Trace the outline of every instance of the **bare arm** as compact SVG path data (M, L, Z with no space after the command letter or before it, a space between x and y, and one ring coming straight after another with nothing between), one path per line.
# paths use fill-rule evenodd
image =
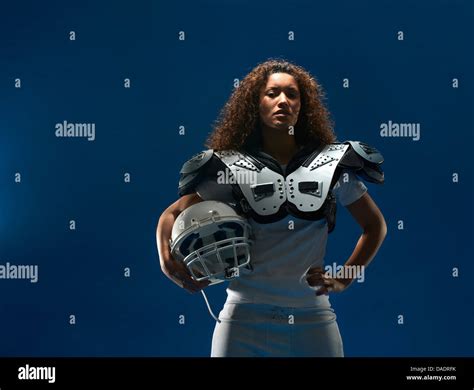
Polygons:
M194 193L182 197L167 208L160 216L156 233L157 246L159 254L161 269L166 276L179 286L191 292L196 292L208 285L208 282L197 282L191 277L187 268L182 262L174 260L171 254L169 242L174 222L179 214L184 210L192 205L202 201L198 195Z
M352 254L346 262L345 266L356 265L367 266L375 256L383 241L387 232L387 227L383 216L379 209L368 193L365 193L359 200L347 206L347 208L353 217L361 227L363 231Z
M375 256L383 241L387 232L387 227L383 216L379 209L368 193L365 193L362 197L353 203L347 206L347 208L353 217L361 227L363 231L351 255L344 266L367 266ZM308 271L308 285L322 287L317 294L321 295L331 291L340 292L350 285L353 279L337 279L324 276L322 268L313 268Z

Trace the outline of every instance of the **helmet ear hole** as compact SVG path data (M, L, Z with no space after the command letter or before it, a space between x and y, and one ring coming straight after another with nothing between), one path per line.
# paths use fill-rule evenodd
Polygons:
M171 241L171 251L174 258L183 262L195 279L200 280L208 280L213 284L234 278L239 276L238 268L249 265L250 259L250 244L251 228L246 219L238 215L234 209L224 203L215 201L203 201L189 207L177 217L173 227Z

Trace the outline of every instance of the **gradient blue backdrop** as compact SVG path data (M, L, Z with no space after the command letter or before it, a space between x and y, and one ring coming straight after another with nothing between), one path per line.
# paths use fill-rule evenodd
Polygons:
M234 79L241 79L258 63L270 57L284 57L308 69L324 86L339 140L359 139L380 148L385 157L386 185L368 189L384 213L389 229L386 241L366 274L366 283L355 284L343 294L332 296L347 356L473 356L473 191L472 149L473 135L473 2L469 0L337 1L205 1L168 2L132 1L18 1L0 5L0 263L39 265L39 281L35 285L26 280L0 280L0 356L209 356L213 324L200 295L190 295L167 280L160 270L155 242L155 226L162 211L177 198L178 172L183 162L201 149L216 117L232 91ZM350 254L359 234L355 221L340 207L337 228L330 238L326 261L342 263ZM54 124L64 121L96 123L96 140L56 138ZM421 140L380 137L380 122L421 123ZM207 290L215 311L225 300L224 285ZM343 88L342 78L350 78L350 89ZM186 41L178 41L178 31L185 31ZM123 88L124 78L131 78L131 88ZM131 183L124 183L124 172L131 173ZM76 231L69 230L69 220L76 220ZM452 268L458 267L460 277L452 278ZM459 88L452 88L452 78L459 78ZM452 183L452 173L459 173L459 183ZM397 31L404 31L404 41L397 40ZM69 324L69 315L76 315L76 325ZM288 41L288 31L294 31L295 41ZM179 126L185 126L186 136L179 136ZM398 220L404 220L404 230L397 230ZM69 31L76 32L76 41L69 40ZM21 88L15 88L14 79L21 78ZM185 315L185 325L178 324L179 315ZM14 182L16 172L21 173L21 183ZM124 277L124 267L130 267L130 277ZM404 325L398 324L398 315L404 315Z

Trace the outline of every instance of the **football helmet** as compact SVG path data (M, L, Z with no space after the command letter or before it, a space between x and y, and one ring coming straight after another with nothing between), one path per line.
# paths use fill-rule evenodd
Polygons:
M249 269L250 265L251 228L246 219L238 215L234 209L225 203L217 201L202 201L191 206L180 213L174 223L170 241L171 253L174 259L183 262L189 270L193 278L198 281L209 281L210 285L233 279L239 276L242 268Z

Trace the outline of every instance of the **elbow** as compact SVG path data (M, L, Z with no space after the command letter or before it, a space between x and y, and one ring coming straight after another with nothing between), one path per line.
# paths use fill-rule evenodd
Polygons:
M385 220L382 216L380 226L380 232L381 240L382 242L385 238L387 234L387 225Z
M165 210L159 217L157 223L156 228L156 232L157 240L160 233L160 232L162 229L163 223L165 222L166 218L169 213L168 210Z
M157 235L160 228L160 226L162 223L165 212L163 212L158 218L157 225L156 224L156 229Z
M379 246L384 241L387 234L387 225L385 220L382 214L378 223L378 227L377 231L379 242Z

